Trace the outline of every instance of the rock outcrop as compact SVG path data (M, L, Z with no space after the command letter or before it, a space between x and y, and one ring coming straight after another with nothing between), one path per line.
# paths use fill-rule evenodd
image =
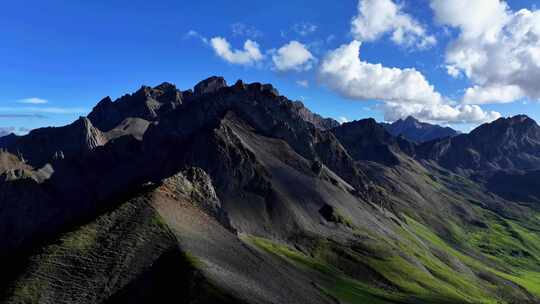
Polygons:
M192 167L171 177L164 179L160 188L161 191L168 194L174 201L185 202L191 204L213 217L225 227L232 230L232 227L230 223L226 212L223 208L214 188L211 178L205 171L199 168Z
M143 86L133 94L125 95L113 102L110 97L106 97L97 104L87 118L101 131L106 132L111 130L128 118L139 118L148 121L154 121L162 114L175 109L182 104L183 95L174 85L168 83L164 83L154 88Z
M201 96L205 94L208 94L215 93L221 89L227 87L227 84L223 77L215 77L215 76L207 79L198 83L194 88L194 92L195 96Z

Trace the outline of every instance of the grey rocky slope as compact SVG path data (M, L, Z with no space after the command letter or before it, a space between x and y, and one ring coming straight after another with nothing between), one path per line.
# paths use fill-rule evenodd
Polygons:
M395 137L371 120L336 126L324 123L301 105L286 98L270 85L237 83L229 87L221 77L212 77L198 84L193 91L180 91L169 84L143 89L116 101L102 101L87 118L63 128L38 130L6 146L1 166L25 172L0 181L0 253L5 264L0 279L0 300L9 303L149 303L174 300L183 303L475 303L487 302L538 303L535 287L539 253L534 232L539 230L534 195L525 202L511 194L494 193L484 178L474 180L427 156L438 145L420 146ZM31 141L42 142L45 153L35 153ZM77 141L54 139L57 134L76 137Z

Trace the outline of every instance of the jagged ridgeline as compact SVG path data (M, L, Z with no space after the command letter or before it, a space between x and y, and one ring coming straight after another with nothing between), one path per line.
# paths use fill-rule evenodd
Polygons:
M98 103L90 114L65 127L37 129L27 135L0 137L0 267L0 303L445 303L540 303L540 127L528 117L503 118L464 135L443 131L409 120L421 133L405 133L405 120L390 134L389 127L369 119L341 125L309 111L302 103L288 100L270 85L238 82L229 87L221 77L212 77L196 85L194 90L182 91L169 83L143 88L114 101L107 97Z

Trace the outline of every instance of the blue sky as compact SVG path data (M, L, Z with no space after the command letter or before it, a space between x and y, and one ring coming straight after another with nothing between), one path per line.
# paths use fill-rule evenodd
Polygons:
M290 99L301 100L313 111L338 119L354 120L369 117L390 120L411 113L421 119L450 125L465 131L482 122L495 118L495 112L503 116L524 113L538 120L540 116L538 103L540 87L540 57L535 57L539 42L533 39L523 50L530 58L514 57L517 46L503 44L500 48L509 52L500 54L488 51L504 37L523 42L518 34L504 34L518 23L513 20L527 20L529 35L540 35L535 17L539 16L532 0L507 1L479 0L483 6L470 7L471 12L499 13L499 19L479 18L482 22L471 23L452 13L454 8L468 1L452 0L441 4L441 0L397 1L388 0L385 7L375 7L371 0L313 1L210 1L96 1L23 0L4 2L0 16L0 129L23 133L33 128L66 124L87 113L104 96L115 98L134 91L142 85L156 85L167 80L184 89L191 88L200 80L212 75L223 75L231 84L238 79L271 83ZM504 58L495 71L485 64L456 61L460 52L448 56L449 45L456 45L463 50L486 51L487 60ZM246 40L254 42L258 53L252 56L242 53ZM511 75L501 74L507 67L515 58L521 66ZM370 12L382 10L386 20L374 20ZM500 24L495 40L489 41L493 24ZM455 77L448 74L447 65L461 72ZM517 13L522 9L532 14L528 19ZM391 38L403 32L405 39ZM213 37L228 43L229 49ZM352 25L353 19L358 21L359 28ZM286 48L292 41L297 48ZM474 88L465 97L465 89ZM409 97L401 99L401 92Z

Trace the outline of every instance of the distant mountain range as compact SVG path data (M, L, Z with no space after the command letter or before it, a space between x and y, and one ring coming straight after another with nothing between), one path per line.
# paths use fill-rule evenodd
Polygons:
M0 277L0 303L167 303L173 301L190 303L540 303L540 189L540 126L524 115L496 120L465 134L409 118L387 125L368 119L341 124L311 112L302 103L289 100L270 84L236 82L229 86L222 77L211 77L184 91L167 82L155 87L145 86L114 101L108 97L98 102L90 114L65 127L35 129L25 136L0 137L0 257L3 262Z
M419 150L424 158L437 160L443 166L453 169L458 168L480 170L515 169L523 170L540 169L540 128L535 121L524 115L520 115L510 118L501 118L491 123L482 125L468 134L445 138L438 141L434 141L421 145Z
M413 117L410 116L405 119L400 119L390 124L383 123L384 126L389 133L395 136L402 136L412 142L420 143L442 138L455 136L460 133L449 127L444 127L427 123L421 122Z

